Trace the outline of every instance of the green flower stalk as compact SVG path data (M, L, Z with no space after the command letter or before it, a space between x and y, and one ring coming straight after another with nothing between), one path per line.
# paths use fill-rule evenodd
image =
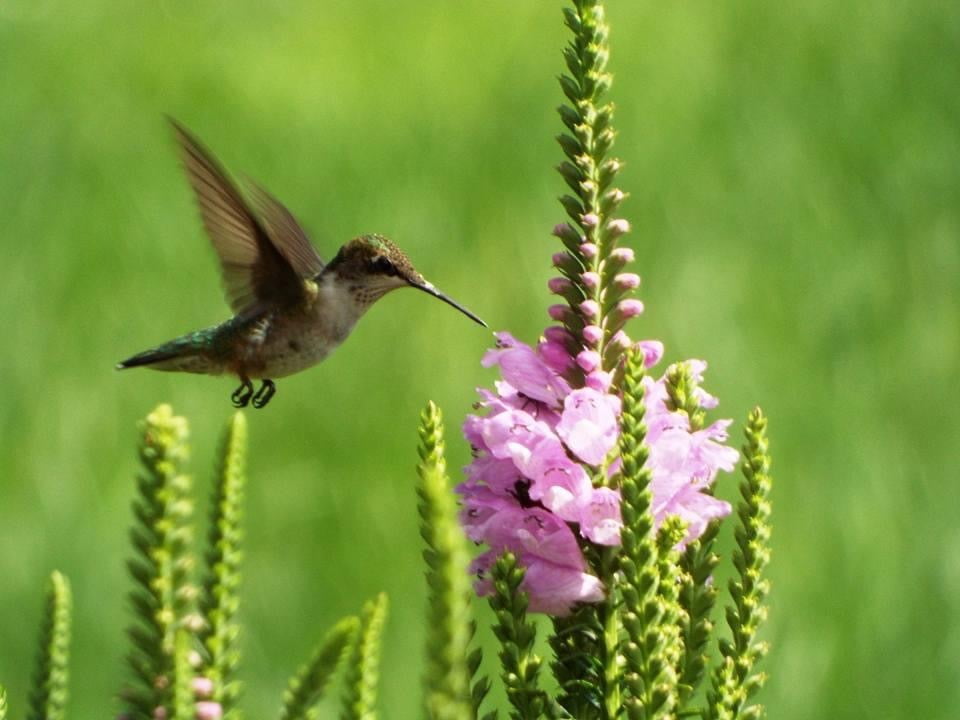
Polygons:
M72 600L69 582L63 575L56 571L51 574L46 595L46 601L40 638L40 649L30 697L28 720L63 720L68 696L69 662ZM0 700L0 719L6 714L5 693Z
M520 588L525 572L512 553L506 552L493 564L491 571L494 591L490 598L490 604L496 616L494 632L501 644L500 658L502 669L501 677L505 687L508 699L514 709L510 716L514 720L536 720L546 715L553 717L565 716L562 710L552 704L546 693L538 687L538 675L543 660L533 652L536 635L536 626L526 618L528 598Z
M623 649L625 698L624 709L629 720L670 717L675 705L675 698L671 690L677 683L675 665L670 655L672 632L668 627L673 619L659 591L660 579L659 553L653 534L654 520L651 510L650 471L646 467L649 452L644 443L646 428L644 421L643 388L644 365L641 354L635 350L627 353L623 384L622 432L620 436L622 513L623 519L622 541L617 582L622 602L622 621L625 633Z
M344 694L342 704L341 720L375 720L377 716L375 709L379 674L380 642L388 605L387 596L382 593L365 605L360 617L360 625L353 642L347 662Z
M359 620L353 616L340 621L327 635L314 652L309 662L300 668L296 674L289 682L283 698L280 720L316 720L318 713L317 705L321 699L328 683L343 660L356 636L359 626Z
M490 686L486 678L479 680L471 692L471 679L481 660L479 648L472 656L468 650L474 629L470 614L470 597L472 593L467 574L469 559L465 538L457 520L457 511L446 470L441 412L433 403L429 403L421 415L418 471L420 482L417 488L422 536L426 544L424 559L427 565L426 578L429 591L426 653L427 663L424 680L426 715L434 720L469 720L475 716L480 703Z
M760 408L755 408L748 417L742 465L743 479L740 485L741 500L736 508L740 525L734 530L737 547L733 559L738 575L728 583L733 605L727 608L726 618L733 639L720 641L721 663L713 673L707 717L713 720L732 720L736 718L759 718L764 714L760 705L748 706L747 702L765 681L765 674L753 672L755 665L768 652L766 643L756 641L757 628L766 619L767 611L764 601L769 589L769 583L763 576L763 571L769 560L770 510L769 494L771 486L769 446L766 433L767 421Z
M2 686L0 686L0 720L7 720L7 698L6 689Z
M195 565L190 547L193 539L192 518L191 479L182 471L189 454L187 442L188 428L186 419L174 415L169 405L159 405L141 424L142 435L140 457L143 468L137 480L138 497L133 504L135 523L130 534L135 554L127 565L136 585L130 597L137 618L127 631L135 647L127 657L136 681L124 694L131 718L152 718L157 708L171 708L173 703L173 680L177 631L182 628L197 630L201 620L193 611L197 592L189 579Z
M235 717L234 707L239 693L239 683L235 676L241 656L236 644L240 629L235 617L239 607L239 595L243 509L243 500L246 477L247 424L243 414L237 411L229 421L223 435L215 481L205 575L199 605L204 622L199 636L204 652L203 662L198 671L200 676L209 679L213 689L211 700L220 704L225 720Z
M172 683L173 693L173 711L171 717L175 720L194 720L196 713L194 695L192 686L193 672L190 662L191 638L186 629L181 628L176 631L174 645L174 666Z

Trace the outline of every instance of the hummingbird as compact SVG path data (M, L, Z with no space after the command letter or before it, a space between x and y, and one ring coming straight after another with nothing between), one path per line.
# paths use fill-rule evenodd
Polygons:
M204 227L219 260L226 298L234 314L223 323L188 333L117 363L118 370L142 366L158 370L216 375L235 374L241 384L230 396L234 407L265 407L276 392L275 379L288 376L319 363L346 339L362 315L380 298L398 288L413 287L447 303L486 328L486 322L436 288L422 276L395 244L379 233L355 237L340 248L329 264L322 260L293 214L267 191L248 181L248 201L214 157L185 127L170 119L182 155L184 167L197 199ZM262 381L254 392L255 379Z

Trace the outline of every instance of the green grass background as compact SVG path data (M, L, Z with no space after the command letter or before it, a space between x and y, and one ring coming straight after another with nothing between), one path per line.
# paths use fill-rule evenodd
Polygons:
M0 8L0 671L15 711L24 707L46 575L57 567L72 579L76 605L71 718L110 717L124 672L126 530L135 472L135 422L160 401L169 401L193 423L195 481L206 499L218 435L230 410L231 380L112 369L115 361L176 334L226 318L214 262L161 114L171 113L203 137L229 167L257 178L295 210L327 258L349 237L374 230L394 237L428 278L497 327L532 341L545 324L552 224L560 220L555 76L565 35L557 2L268 2L144 3L5 0ZM960 525L956 522L960 351L960 5L938 0L610 2L620 158L647 314L633 325L635 336L663 338L670 358L708 357L708 384L738 425L756 402L769 413L776 472L768 684L761 696L772 718L953 718L960 700ZM425 601L413 489L417 416L428 398L446 410L452 469L468 460L457 430L478 386L494 379L478 362L491 337L450 309L417 293L401 291L371 310L348 342L320 367L283 381L268 411L252 412L247 567L244 589L246 706L252 719L272 717L285 679L327 627L381 589L392 597L381 700L384 718L417 718ZM732 499L736 480L725 477L718 492Z

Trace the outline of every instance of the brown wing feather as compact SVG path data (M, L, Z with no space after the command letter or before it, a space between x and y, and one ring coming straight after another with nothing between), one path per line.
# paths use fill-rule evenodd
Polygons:
M190 132L174 120L170 119L182 150L183 162L197 199L204 225L220 261L223 280L229 304L237 314L245 314L267 306L300 302L303 296L303 285L299 276L290 263L275 247L268 234L215 159Z
M245 178L251 200L263 223L274 245L289 262L300 277L305 278L314 277L323 270L324 264L302 227L288 209L270 193L248 178Z

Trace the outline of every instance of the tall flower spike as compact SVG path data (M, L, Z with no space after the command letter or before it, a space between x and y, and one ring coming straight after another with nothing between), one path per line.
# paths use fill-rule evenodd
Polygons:
M284 694L280 720L315 720L317 715L316 706L322 697L327 685L348 652L359 628L359 620L354 617L348 617L338 622L315 650L310 660L292 677Z
M581 346L595 347L603 361L602 370L609 371L617 365L622 348L614 348L607 356L607 342L631 315L618 311L618 301L637 286L639 279L634 276L614 280L624 264L622 256L613 257L618 239L629 231L629 223L614 216L626 194L612 185L623 163L607 156L615 137L612 125L613 105L602 98L612 83L612 75L605 70L609 55L607 40L609 30L600 0L573 0L573 7L564 9L566 23L574 37L563 52L568 74L560 76L560 85L569 103L557 109L567 131L556 138L567 158L556 168L572 193L562 197L561 202L570 219L569 224L558 225L554 231L570 254L572 266L582 268L580 272L567 274L571 289L564 294L574 311L565 317L565 324ZM582 334L585 325L599 326L605 332L598 342Z
M52 572L48 586L40 639L40 649L31 694L27 720L63 720L68 695L70 630L71 620L71 593L69 583L60 572ZM5 699L1 699L0 705L5 711ZM1 718L6 712L0 712Z
M212 700L220 705L224 718L230 720L236 716L234 707L239 691L239 682L234 675L241 656L236 644L240 629L235 619L239 606L239 596L244 486L246 482L246 460L247 428L245 416L237 411L230 420L224 432L215 480L205 572L200 608L204 621L199 637L207 656L200 673L211 680L213 685Z
M379 676L380 641L388 605L387 596L382 593L365 605L360 618L360 625L348 657L341 717L342 720L375 720L377 716L375 709Z
M769 590L769 584L762 574L769 559L770 511L769 493L771 488L769 447L766 433L767 421L760 408L755 408L748 417L742 465L743 479L740 485L741 500L736 509L740 525L735 529L736 549L733 560L738 575L728 583L733 605L727 608L726 618L732 634L732 641L720 641L721 663L713 672L711 689L708 695L708 718L715 720L730 718L759 718L764 714L760 705L747 706L747 702L765 681L765 674L753 672L755 665L767 652L767 644L755 641L758 627L766 619L767 611L764 601Z
M127 631L135 647L127 658L136 680L123 696L129 705L129 713L134 717L152 717L157 708L172 708L175 640L177 629L188 624L196 592L188 578L194 563L189 547L192 543L190 478L181 471L189 453L187 442L188 428L186 419L174 415L169 405L159 405L141 424L142 436L139 456L144 467L137 480L138 496L133 505L135 520L131 533L134 555L127 565L136 585L130 595L136 618Z
M474 626L470 616L470 597L472 593L467 574L469 559L465 537L457 522L457 510L450 490L444 455L442 413L430 402L421 415L418 475L420 479L417 489L421 522L421 534L427 547L423 554L427 565L428 617L426 652L427 664L424 677L426 716L438 720L468 720L475 715L474 698L479 705L488 685L485 678L477 683L479 697L473 698L470 685L472 671L468 656ZM479 664L478 655L472 665L474 670Z

